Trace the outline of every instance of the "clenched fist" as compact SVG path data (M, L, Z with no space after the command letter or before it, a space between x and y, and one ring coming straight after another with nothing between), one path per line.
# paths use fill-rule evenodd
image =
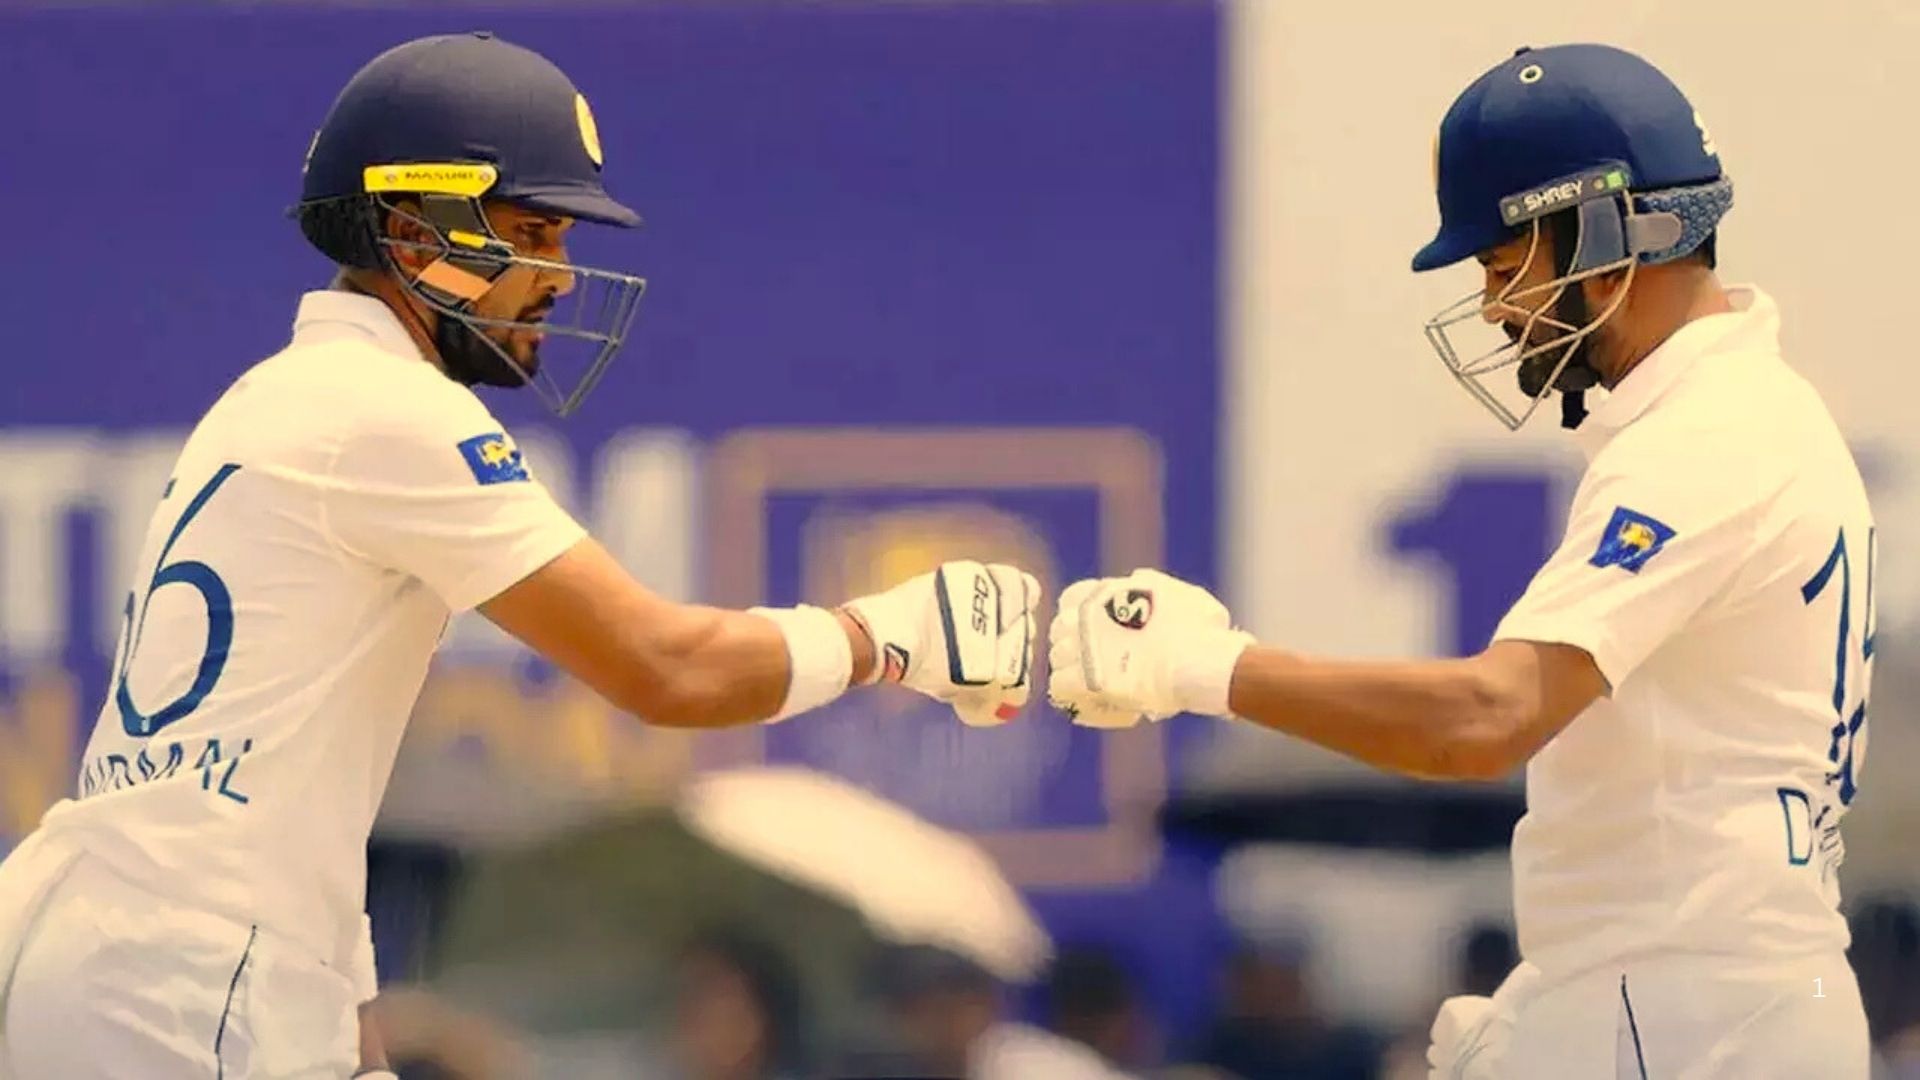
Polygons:
M866 628L874 643L876 679L896 682L953 706L961 721L971 726L993 726L1011 719L1025 705L1030 693L1036 607L1041 599L1037 579L1014 566L963 561L951 561L886 591L849 602L843 607Z
M1233 628L1227 608L1204 589L1156 570L1142 569L1122 578L1089 579L1072 584L1062 593L1050 633L1050 700L1082 726L1110 728L1133 726L1142 716L1155 721L1184 711L1225 716L1233 669L1252 636Z

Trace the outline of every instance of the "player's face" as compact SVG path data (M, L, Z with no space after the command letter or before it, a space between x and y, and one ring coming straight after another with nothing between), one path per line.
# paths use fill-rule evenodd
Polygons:
M1483 319L1500 327L1522 352L1566 337L1570 329L1555 316L1562 289L1581 289L1589 313L1596 311L1596 291L1606 292L1606 283L1599 279L1589 279L1559 287L1547 287L1558 277L1550 233L1527 231L1501 245L1477 256L1483 268ZM1517 373L1523 392L1532 397L1542 390L1565 354L1563 349L1547 349L1521 361ZM1606 348L1604 323L1585 336L1580 349L1589 362L1596 362Z
M474 305L474 313L483 317L535 323L547 317L557 300L572 291L575 279L571 273L516 264L510 267ZM521 256L562 264L569 261L564 239L574 220L502 203L490 203L485 207L488 220L497 236L513 244ZM539 367L538 347L544 335L533 329L487 327L483 332L531 374Z
M1546 236L1542 235L1536 246L1532 232L1528 232L1477 256L1483 268L1483 319L1500 327L1517 343L1525 335L1528 345L1542 344L1559 335L1559 331L1534 319L1536 314L1551 316L1555 290L1541 288L1554 278L1553 261Z

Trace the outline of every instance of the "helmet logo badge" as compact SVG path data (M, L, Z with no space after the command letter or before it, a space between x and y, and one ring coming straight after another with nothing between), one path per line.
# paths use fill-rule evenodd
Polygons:
M599 167L604 164L602 148L594 115L584 95L576 94L575 101L575 110L583 145L594 166Z
M1693 120L1701 136L1703 150L1708 156L1717 157L1717 148L1704 119L1699 111L1695 110L1693 114Z
M1539 64L1530 64L1520 70L1518 77L1522 84L1531 85L1540 81L1545 73Z

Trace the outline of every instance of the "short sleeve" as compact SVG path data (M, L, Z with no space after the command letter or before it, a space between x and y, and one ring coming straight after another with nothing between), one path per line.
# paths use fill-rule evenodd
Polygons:
M328 526L340 543L363 558L419 578L457 613L493 598L577 544L586 533L530 472L513 440L469 391L449 383L404 403L379 402L346 429L327 484L326 515Z
M1574 645L1589 653L1610 685L1616 688L1661 645L1683 630L1763 546L1761 528L1781 485L1767 455L1742 456L1721 447L1687 454L1663 454L1643 444L1635 447L1623 434L1596 459L1576 494L1564 540L1496 630L1494 640L1523 640Z

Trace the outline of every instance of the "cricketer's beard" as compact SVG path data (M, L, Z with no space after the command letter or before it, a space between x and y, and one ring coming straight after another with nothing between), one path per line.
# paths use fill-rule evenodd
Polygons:
M1522 392L1529 400L1537 398L1545 391L1556 367L1560 367L1559 377L1553 378L1552 389L1565 393L1581 392L1596 386L1600 381L1597 369L1591 364L1589 347L1599 329L1580 335L1577 341L1566 347L1547 347L1517 364L1516 377ZM1555 305L1554 318L1567 326L1584 327L1588 326L1589 314L1583 293L1577 286L1565 290ZM1521 328L1503 322L1502 327L1518 348L1529 347L1521 342ZM1566 359L1565 367L1560 366L1562 358Z
M455 380L469 386L476 384L512 388L526 385L540 369L539 342L535 342L524 355L510 362L505 354L510 347L487 338L481 329L460 318L443 315L438 319L435 334L435 344L447 371ZM521 316L521 322L533 322L543 319L553 309L553 302L549 300Z

